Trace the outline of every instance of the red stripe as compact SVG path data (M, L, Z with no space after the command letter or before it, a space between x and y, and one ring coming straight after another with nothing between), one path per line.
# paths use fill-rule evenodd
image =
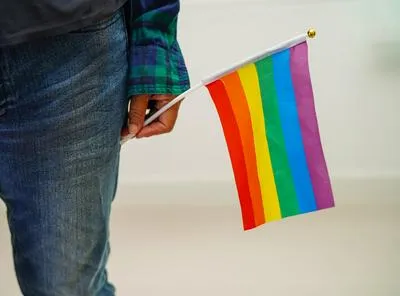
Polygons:
M256 227L253 210L248 181L248 177L245 162L243 147L241 141L239 128L235 118L231 103L227 92L222 81L218 80L207 85L206 86L210 93L220 118L229 152L233 169L241 207L244 230L252 229Z

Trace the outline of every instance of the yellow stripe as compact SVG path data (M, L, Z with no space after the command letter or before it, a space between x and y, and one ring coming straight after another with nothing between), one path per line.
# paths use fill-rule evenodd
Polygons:
M275 183L268 146L261 95L258 76L255 64L249 64L239 69L238 72L240 78L248 101L253 130L255 144L257 163L257 168L259 176L264 209L266 221L281 220L281 214L278 196Z

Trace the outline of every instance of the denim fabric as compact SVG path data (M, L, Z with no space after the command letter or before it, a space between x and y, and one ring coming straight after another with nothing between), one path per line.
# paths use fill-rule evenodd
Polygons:
M110 18L95 25L67 34L0 49L0 194L7 207L16 274L24 296L109 296L115 294L113 285L108 282L106 268L109 251L109 220L111 204L116 192L120 149L120 133L126 114L127 106L128 46L126 28L121 11Z

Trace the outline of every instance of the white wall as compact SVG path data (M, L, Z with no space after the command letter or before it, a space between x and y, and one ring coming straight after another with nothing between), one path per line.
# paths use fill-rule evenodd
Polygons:
M400 124L396 117L400 104L400 33L395 7L400 8L396 0L373 1L329 0L309 0L305 1L291 0L258 1L244 0L183 0L179 35L193 84L198 83L200 79L245 57L305 31L311 26L317 29L318 37L310 42L310 63L321 132L327 160L333 178L360 177L400 177ZM184 103L174 132L168 135L140 141L134 140L123 147L120 181L124 184L140 182L231 180L232 176L230 164L222 132L215 109L206 91L202 90L187 98Z

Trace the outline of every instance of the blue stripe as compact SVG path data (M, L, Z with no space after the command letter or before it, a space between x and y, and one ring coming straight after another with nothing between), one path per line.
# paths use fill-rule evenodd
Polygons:
M278 100L279 114L285 142L286 150L294 183L300 209L303 214L317 209L310 176L307 165L300 125L298 116L295 97L290 68L290 50L286 50L276 54L273 57L274 78Z

